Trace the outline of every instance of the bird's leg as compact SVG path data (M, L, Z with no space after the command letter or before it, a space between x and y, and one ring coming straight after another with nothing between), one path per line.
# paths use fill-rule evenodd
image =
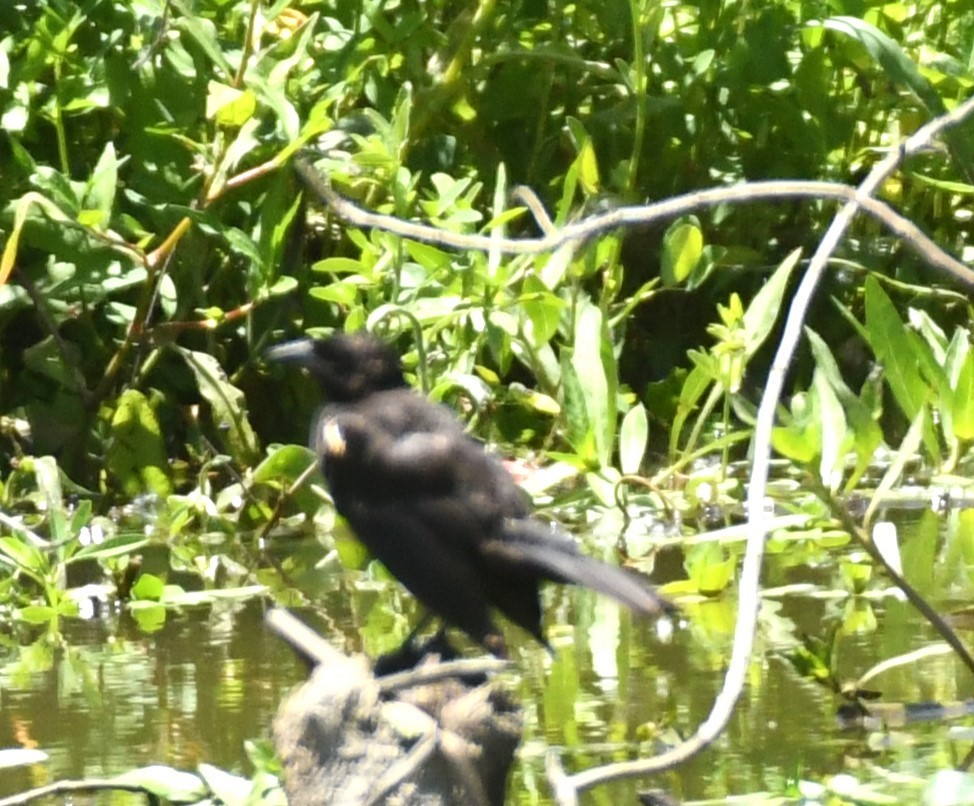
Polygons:
M374 665L375 674L379 677L415 668L426 656L438 655L441 660L452 660L458 657L457 650L448 642L445 625L440 627L434 635L423 641L418 640L419 633L426 628L435 617L427 611L398 648L377 658Z

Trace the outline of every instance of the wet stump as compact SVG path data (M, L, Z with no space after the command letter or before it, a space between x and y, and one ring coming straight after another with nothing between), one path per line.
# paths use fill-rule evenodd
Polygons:
M313 633L297 635L307 629L282 610L269 617L273 629L316 665L309 679L282 703L274 723L275 746L284 766L285 789L292 806L319 804L467 804L474 806L504 803L507 776L520 738L521 711L498 685L483 673L498 666L494 659L442 664L427 660L415 670L377 678L365 657L345 657Z

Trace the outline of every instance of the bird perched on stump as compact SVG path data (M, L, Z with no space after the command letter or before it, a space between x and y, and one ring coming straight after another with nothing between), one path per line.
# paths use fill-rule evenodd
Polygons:
M505 655L504 641L491 613L494 607L544 644L538 586L545 580L583 585L613 598L639 614L654 615L673 609L640 575L582 555L573 540L532 517L527 497L501 463L465 432L451 411L424 398L407 387L398 353L378 337L363 332L320 340L304 339L275 346L266 353L269 359L301 365L319 382L327 401L315 418L310 438L336 507L369 550L428 609L497 655Z

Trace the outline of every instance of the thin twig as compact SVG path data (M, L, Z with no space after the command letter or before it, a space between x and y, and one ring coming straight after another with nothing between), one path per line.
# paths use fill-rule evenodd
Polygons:
M380 689L385 693L418 686L431 684L447 678L489 674L502 671L511 665L507 660L491 657L474 658L446 661L417 668L408 671L391 674L378 678Z
M314 168L305 156L295 159L295 168L308 187L340 217L355 226L381 229L415 240L453 248L485 251L495 250L509 254L539 254L553 251L573 241L583 241L594 236L624 227L673 218L699 209L728 203L804 198L842 201L876 218L928 263L968 287L974 288L974 272L943 250L913 223L884 203L851 186L821 181L779 180L751 183L694 192L649 205L621 207L565 226L535 239L498 238L492 235L469 235L449 232L362 209L338 194L327 179Z

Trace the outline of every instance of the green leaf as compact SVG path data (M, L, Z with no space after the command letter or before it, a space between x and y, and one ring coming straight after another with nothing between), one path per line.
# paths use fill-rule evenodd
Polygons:
M701 398L713 384L713 374L704 366L696 365L687 376L681 388L671 428L668 451L671 461L675 460L679 449L680 437L684 424L689 416L696 410Z
M129 389L121 395L110 425L111 440L105 459L106 467L118 482L119 486L128 496L132 497L149 492L165 498L172 492L167 455L159 424L154 411L147 398L137 389Z
M694 546L687 550L684 565L690 579L695 584L698 591L705 595L715 595L724 590L733 579L736 566L735 558L725 556L725 551L719 543L711 542Z
M811 465L819 455L821 444L821 435L819 426L812 425L805 427L789 426L775 427L772 432L772 445L777 453L801 465Z
M259 458L258 440L247 418L246 400L242 391L229 382L225 373L216 358L206 353L176 347L195 375L199 392L211 407L211 415L217 437L226 451L239 463L246 466L254 464Z
M583 387L575 368L571 350L565 348L561 355L562 362L561 371L562 380L561 395L561 404L566 430L566 438L574 450L577 458L585 467L598 467L598 460L594 436Z
M433 272L451 264L452 258L450 254L432 245L407 239L402 242L410 257L429 272Z
M599 467L607 467L610 463L615 435L617 411L615 398L617 383L615 372L615 361L608 335L604 330L602 314L598 307L587 301L579 303L576 317L571 364L580 385L587 417L588 432L585 439L593 444Z
M155 602L159 602L163 595L165 587L164 581L159 577L150 573L142 573L131 589L131 597L135 600Z
M75 510L71 515L70 522L68 529L70 534L74 536L79 534L82 528L88 525L91 518L93 507L91 499L82 499Z
M348 282L334 282L324 286L312 286L307 293L313 298L322 301L335 303L344 307L349 307L355 304L359 294L358 288L355 284Z
M208 84L208 90L206 102L206 117L215 121L219 126L234 128L240 127L252 117L256 109L256 95L249 89L242 91L230 86L211 80Z
M361 274L365 272L365 268L361 261L349 258L341 257L331 257L313 263L311 267L312 271L317 272L339 274Z
M875 354L883 365L887 382L902 411L909 419L913 419L925 401L929 390L918 372L918 361L899 315L886 293L873 277L868 277L865 286L866 336Z
M253 479L255 483L265 483L271 481L283 481L291 482L295 481L305 473L311 465L317 462L317 456L310 448L296 445L286 445L276 449L253 470Z
M749 358L754 355L769 335L783 308L782 303L791 272L798 263L801 253L801 249L796 249L787 256L752 300L743 316L746 344L746 356Z
M815 332L806 327L806 332L816 364L816 373L821 372L841 402L853 440L852 446L857 458L856 465L846 484L847 490L852 488L871 463L876 450L883 441L882 430L874 417L871 408L850 390L842 378L838 365L824 340Z
M531 344L535 347L547 344L557 332L561 315L566 304L557 296L535 275L530 274L525 277L522 288L522 293L518 301L521 308L527 317L530 327L525 329L525 334Z
M819 397L814 391L795 394L791 401L791 421L786 425L772 430L772 445L778 453L802 465L809 466L822 454L822 425L819 409Z
M146 634L151 634L159 631L166 625L167 612L164 606L154 602L144 601L131 601L129 605L129 612L141 631Z
M639 472L648 441L649 430L646 409L641 403L637 403L626 415L623 419L620 431L619 449L620 459L620 467L623 474L635 474Z
M951 423L954 436L959 439L968 440L974 439L974 350L968 349L955 384L952 397L953 403L951 410Z
M661 260L661 277L665 287L672 287L683 283L697 267L703 252L703 235L698 222L694 219L683 219L671 225L664 236Z
M67 562L72 563L84 559L95 559L102 560L118 556L122 556L137 552L149 544L149 540L140 533L129 533L108 538L101 543L84 546L76 551Z
M20 570L28 574L37 581L41 582L50 569L50 564L45 554L26 541L15 537L0 537L0 560L6 558L9 564L13 564Z
M572 171L583 190L588 195L597 195L600 187L599 171L596 154L589 135L581 121L573 117L569 117L567 122L570 135L577 152L577 156L572 165Z
M843 408L836 393L823 371L817 369L813 375L812 390L817 398L817 409L819 413L821 441L820 475L823 485L834 492L839 489L844 473L845 456L847 441L847 423Z
M598 194L600 186L598 164L595 150L590 140L586 140L583 145L577 159L579 170L579 180L585 192L590 195Z
M27 623L37 625L47 624L59 616L58 608L47 605L30 605L20 608L17 612L17 617L21 620Z
M98 211L99 221L90 225L98 229L103 230L107 228L110 222L113 209L116 191L118 187L118 162L113 143L108 141L90 177L83 203L90 210Z

